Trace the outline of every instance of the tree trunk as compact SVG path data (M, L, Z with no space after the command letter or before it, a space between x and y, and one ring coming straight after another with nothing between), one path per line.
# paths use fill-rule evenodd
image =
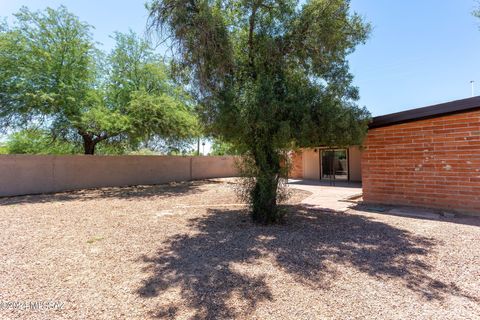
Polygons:
M272 176L267 176L263 175L262 177L258 177L254 188L252 191L252 217L253 221L264 224L269 224L274 223L279 221L280 219L279 211L277 205L277 191L278 183L276 177Z
M87 155L94 155L95 151L95 147L97 142L91 137L87 135L85 135L81 137L83 137L84 147L84 154Z
M277 204L277 193L281 167L278 154L269 146L258 150L263 154L255 156L255 164L257 167L257 174L254 188L251 190L252 210L252 217L253 221L264 224L269 224L278 222L281 217Z

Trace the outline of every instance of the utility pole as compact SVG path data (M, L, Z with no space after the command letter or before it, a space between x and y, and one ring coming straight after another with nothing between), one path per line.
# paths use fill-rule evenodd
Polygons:
M197 156L201 155L200 154L200 137L198 137L197 144Z

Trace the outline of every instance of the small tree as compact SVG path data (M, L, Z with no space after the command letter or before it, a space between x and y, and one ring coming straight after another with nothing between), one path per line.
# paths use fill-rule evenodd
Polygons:
M352 79L346 58L357 45L365 41L369 32L369 26L356 14L350 13L348 0L310 0L302 5L293 0L252 0L244 1L222 0L153 0L148 7L152 26L156 28L162 37L169 40L176 50L174 54L180 76L187 80L189 87L202 104L205 124L211 133L238 147L244 154L244 171L247 176L248 196L252 209L252 216L255 221L269 224L281 218L277 206L280 187L286 177L286 151L295 146L324 145L343 145L360 142L365 133L369 114L365 109L359 108L353 102L358 99L358 91L351 83Z
M96 49L90 32L91 26L80 21L63 6L56 10L48 8L43 12L31 12L24 7L15 15L17 22L13 27L3 26L0 33L0 121L4 127L20 127L33 124L69 141L81 139L85 154L94 154L97 144L102 141L117 144L125 140L134 146L154 136L160 136L167 139L183 139L196 134L197 123L189 97L170 80L166 67L147 42L134 34L114 34L117 44L111 54L106 55Z

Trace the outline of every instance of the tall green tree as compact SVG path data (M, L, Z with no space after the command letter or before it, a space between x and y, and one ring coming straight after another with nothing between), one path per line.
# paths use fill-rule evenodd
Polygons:
M80 21L63 7L58 10L48 9L44 12L32 12L24 7L15 15L15 24L11 27L4 25L0 34L0 118L4 128L14 128L34 123L38 125L53 127L58 132L66 135L72 133L68 124L78 128L76 133L80 134L81 128L79 124L81 120L82 110L90 110L97 104L100 99L95 89L95 49L91 37L90 26Z
M16 23L12 26L2 25L0 32L0 122L4 128L15 128L34 125L70 141L81 141L85 154L94 154L98 143L119 144L126 141L133 145L154 136L160 136L167 139L182 139L196 134L197 121L192 111L191 99L170 80L167 69L158 55L154 54L148 42L133 34L115 34L116 46L110 54L105 54L96 48L91 33L91 26L82 22L63 6L56 10L49 8L42 12L31 12L24 6L16 16Z
M106 105L111 110L116 110L128 116L129 134L130 141L133 145L144 144L161 139L168 142L173 148L197 134L199 127L193 108L193 100L183 89L172 81L168 70L159 55L155 54L149 42L139 37L135 33L131 32L127 34L116 33L114 37L117 44L115 48L108 57L107 62L109 69L108 78L106 82Z
M266 223L276 222L281 216L277 206L288 168L282 164L287 162L286 151L296 146L331 145L336 146L359 143L366 132L369 113L355 104L358 99L358 90L353 86L346 56L367 39L370 28L359 15L351 12L348 0L308 0L303 4L294 0L154 0L148 6L151 26L175 48L174 56L179 76L183 76L202 106L205 124L212 134L236 146L244 152L244 167L247 178L247 198L250 202L252 216L255 221Z

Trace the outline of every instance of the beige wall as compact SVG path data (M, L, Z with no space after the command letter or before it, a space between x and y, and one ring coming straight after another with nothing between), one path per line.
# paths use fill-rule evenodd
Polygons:
M222 177L230 177L238 175L235 165L235 157L192 157L170 156L85 156L81 155L69 156L10 155L0 155L0 196L7 196L54 192L88 188L150 184L156 184L169 182Z
M357 146L352 146L354 147L349 147L349 171L350 181L352 181L357 182L362 181L361 164L361 151L359 147Z
M316 180L320 179L320 168L319 151L315 152L314 149L304 149L303 152L303 178L306 179Z
M235 165L235 157L207 157L204 156L200 157L191 157L192 163L192 180L205 179L219 177L227 177L238 176L238 171Z

